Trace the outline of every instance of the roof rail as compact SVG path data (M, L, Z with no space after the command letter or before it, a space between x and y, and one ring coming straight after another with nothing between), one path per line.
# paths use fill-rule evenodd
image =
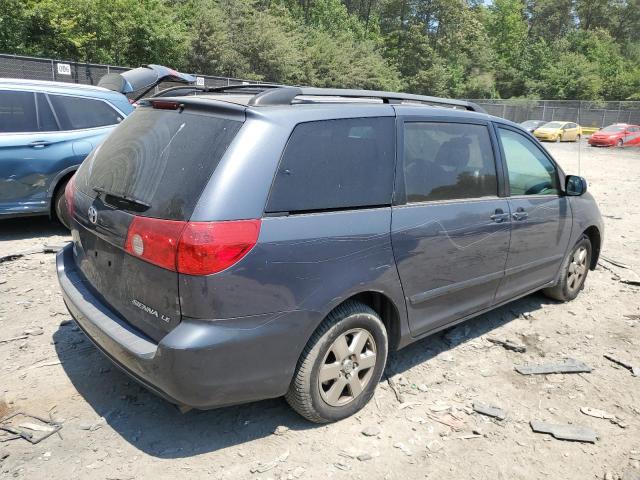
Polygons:
M411 94L368 90L346 89L337 89L306 87L294 87L270 85L267 89L257 94L249 100L249 105L256 106L289 105L293 103L298 96L326 97L365 98L378 99L387 104L399 104L407 101L447 107L460 108L474 112L487 113L484 109L475 103L467 101Z
M250 91L245 93L261 93L267 89L278 88L282 87L282 85L272 84L241 84L239 85L230 85L218 87L209 87L194 85L184 85L166 88L160 91L151 96L150 98L162 96L167 96L168 92L180 90L192 90L193 92L204 93L222 93L237 90L254 90L255 92Z

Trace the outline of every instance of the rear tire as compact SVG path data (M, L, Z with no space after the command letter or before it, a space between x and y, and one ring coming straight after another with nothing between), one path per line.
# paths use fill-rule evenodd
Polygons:
M65 194L65 189L68 181L66 181L58 186L55 193L54 198L54 209L55 217L65 228L70 229L70 220L66 203Z
M384 370L387 358L388 342L386 329L376 312L366 305L355 301L348 301L332 311L314 333L300 356L295 373L285 398L291 407L302 416L314 423L329 423L349 417L364 407L372 397Z
M581 136L579 133L576 137L576 140L575 141L579 143L581 140Z
M582 236L564 260L561 269L559 282L554 286L543 290L544 294L553 299L564 302L570 301L576 298L580 291L584 288L584 284L589 270L592 256L592 246L590 241L586 234Z
M616 146L619 148L623 147L624 142L623 139L619 139L616 143Z
M559 134L556 138L556 143L560 143L562 140L562 136L560 135Z

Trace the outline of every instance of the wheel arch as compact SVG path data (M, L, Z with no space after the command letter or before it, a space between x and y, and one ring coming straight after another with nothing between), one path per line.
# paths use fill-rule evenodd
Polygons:
M602 238L600 230L593 224L582 233L589 238L592 248L592 254L590 266L590 269L593 270L596 268L600 254L602 242Z
M388 351L397 350L400 344L402 327L402 318L397 305L389 296L379 291L371 290L367 290L353 294L336 305L331 310L327 315L348 301L358 301L372 308L379 316L386 328L389 341Z
M52 219L56 217L55 208L55 199L58 192L75 173L78 167L76 166L61 173L53 184L53 188L50 190L49 203L49 215Z

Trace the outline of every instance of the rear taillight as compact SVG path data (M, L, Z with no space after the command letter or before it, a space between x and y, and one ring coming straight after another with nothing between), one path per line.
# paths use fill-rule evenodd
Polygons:
M241 221L206 222L189 222L182 234L178 249L177 266L179 272L194 275L205 275L221 271L236 263L254 247L257 241L261 224L261 220L243 220Z
M142 217L135 217L128 230L125 248L127 252L148 262L173 271L191 275L206 275L219 272L235 264L249 252L256 244L261 226L260 220L220 221L222 222L189 222L166 220Z
M148 262L170 270L176 270L176 257L178 244L181 234L185 227L186 222L159 219L135 216L128 230L125 248L127 252Z
M66 185L64 194L66 207L68 213L69 219L72 219L74 214L74 205L73 198L74 200L75 182L75 175L69 179Z

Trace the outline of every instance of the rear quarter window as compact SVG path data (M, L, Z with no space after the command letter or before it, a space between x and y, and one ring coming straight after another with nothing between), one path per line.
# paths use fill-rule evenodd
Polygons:
M266 213L285 212L295 213L389 205L392 199L395 151L394 130L395 123L393 117L327 120L303 123L296 126L284 150L272 187L266 209Z
M0 91L0 132L5 133L32 132L38 131L38 127L35 102L35 96L33 92L13 91Z
M110 105L106 102L100 100L78 97L49 94L49 98L52 104L63 130L71 130L100 127L118 124L123 119L123 115L118 112Z

